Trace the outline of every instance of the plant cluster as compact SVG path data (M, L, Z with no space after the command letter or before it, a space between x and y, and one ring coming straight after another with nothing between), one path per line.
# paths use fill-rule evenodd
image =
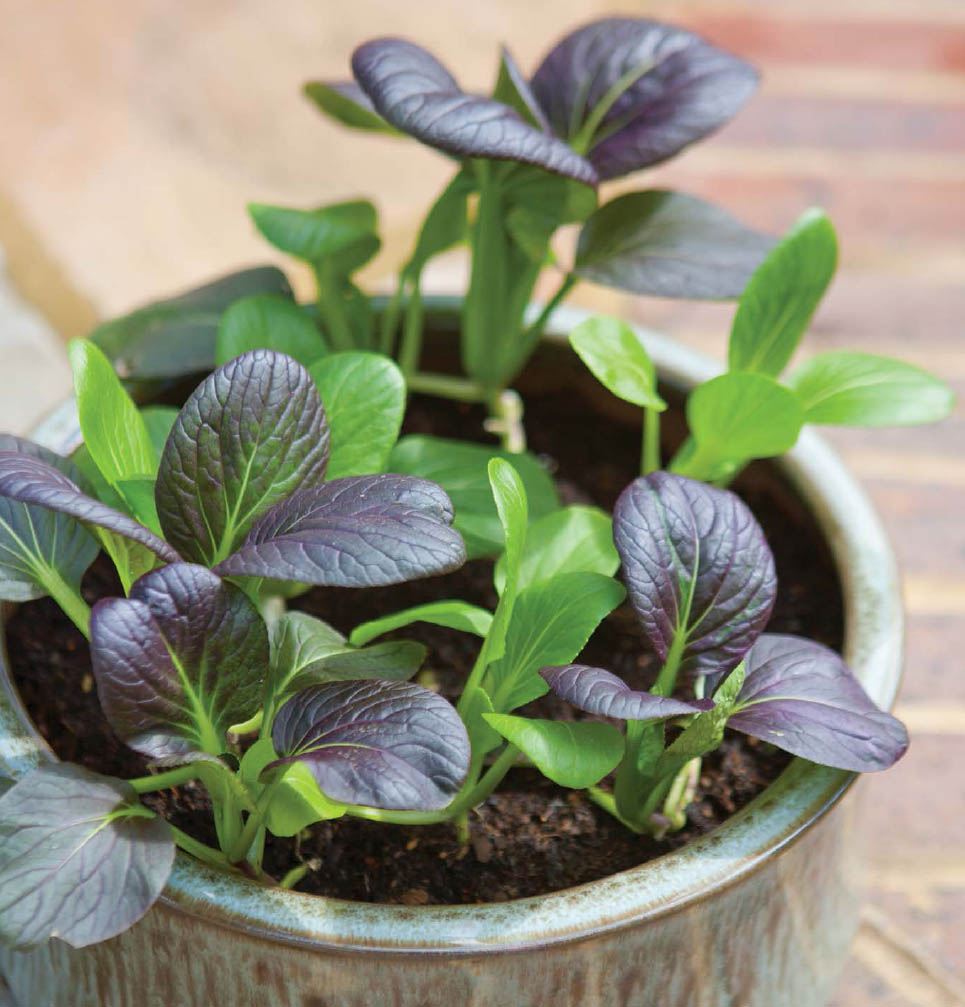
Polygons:
M908 741L901 723L876 708L838 656L814 641L764 633L777 590L773 558L755 517L725 485L748 461L788 450L806 422L872 425L937 419L951 406L948 390L931 376L900 362L863 354L823 353L779 381L835 269L836 242L827 218L811 212L776 246L688 196L637 192L596 208L595 183L662 160L721 124L754 88L754 71L689 33L648 22L613 18L579 30L558 44L528 83L506 51L493 98L468 95L426 51L397 39L368 43L354 55L357 85L308 85L318 105L350 126L409 134L459 159L457 176L430 212L394 298L378 305L350 279L379 247L372 204L353 202L309 212L257 206L251 214L269 240L311 264L318 279L318 303L300 307L276 270L251 270L117 320L69 347L83 443L69 459L20 438L0 436L0 598L20 602L50 594L89 640L98 699L115 734L153 764L149 775L125 781L66 764L46 763L0 788L0 939L28 948L55 936L80 948L135 924L161 893L178 847L216 868L291 888L306 869L269 879L261 867L266 834L291 837L316 821L348 816L413 824L452 822L465 835L467 815L523 760L562 786L582 789L630 829L657 835L682 827L704 757L731 727L813 761L851 771L883 769L900 757ZM551 311L578 275L674 296L741 296L730 338L727 372L693 389L686 405L690 436L661 472L659 417L664 407L650 359L634 331L615 319L590 319L570 334L575 351L608 390L643 409L641 474L623 491L612 516L592 506L562 506L548 471L508 435L507 450L427 436L399 437L407 390L428 390L486 402L507 422L505 387L525 363ZM456 598L438 600L357 625L347 638L318 618L286 609L285 600L313 586L372 587L445 573L476 557L491 557L498 602L492 611ZM468 240L474 266L462 318L463 378L420 372L421 272L429 257ZM608 670L576 663L597 626L628 597L660 666L650 691L634 691ZM478 637L475 662L455 705L412 682L427 653L418 642L377 638L420 621ZM217 850L154 816L139 795L199 781L212 799ZM528 328L523 314L556 228L583 220L577 261L560 294ZM87 608L80 581L100 549L112 559L124 592ZM213 367L178 410L134 402L159 382ZM563 720L538 719L521 708L551 691L581 712ZM389 357L404 313L399 366Z

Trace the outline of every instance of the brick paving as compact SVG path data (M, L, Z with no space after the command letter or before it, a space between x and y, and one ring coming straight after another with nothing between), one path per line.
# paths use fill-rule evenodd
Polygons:
M240 5L221 0L174 8L160 0L20 6L0 35L0 86L5 85L4 143L0 145L0 245L6 249L7 271L0 292L0 428L60 397L68 382L55 337L82 334L93 319L241 264L272 259L247 225L242 206L249 198L303 204L378 192L386 180L383 156L392 159L391 189L379 194L389 262L405 253L406 236L449 168L439 159L412 146L340 132L317 119L297 95L302 79L343 75L351 45L371 34L408 33L445 54L467 84L489 80L495 44L510 40L524 66L533 65L554 30L617 8L639 13L638 3L492 1L485 5L429 0L413 5L288 0L283 10L265 0ZM749 222L778 231L813 203L827 207L841 234L841 270L803 352L849 347L902 356L939 372L965 397L961 320L965 309L965 5L956 0L652 0L647 11L690 25L762 65L762 94L719 137L630 185L665 184L717 199ZM965 1002L965 678L960 667L965 647L965 409L938 428L891 431L832 431L830 437L866 485L897 547L908 601L907 677L898 708L914 732L910 754L892 773L866 781L868 902L865 917L832 1007L941 1007ZM584 287L575 300L656 326L718 356L722 354L731 308L625 297ZM433 273L440 285L458 282L460 265L446 262ZM385 263L369 273L373 283L386 280Z

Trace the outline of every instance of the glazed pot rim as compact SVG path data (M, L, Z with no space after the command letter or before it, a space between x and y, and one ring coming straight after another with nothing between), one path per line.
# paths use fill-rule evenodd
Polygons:
M212 870L180 852L160 903L174 913L185 912L224 927L284 943L393 954L480 954L515 951L580 939L672 913L742 879L799 836L833 806L855 779L854 775L795 759L771 786L713 832L656 859L603 879L557 892L504 902L473 905L412 907L357 903L263 886ZM832 551L841 581L845 613L844 657L872 698L883 708L891 707L899 684L902 640L902 609L895 559L871 503L833 451L811 429L804 430L796 447L777 463L814 516ZM0 772L16 777L52 755L30 721L7 675L0 676ZM721 372L716 362L655 332L635 326L664 379L688 385ZM67 436L76 430L76 412L68 405L40 427L35 436L52 447L64 448ZM565 306L553 313L546 338L559 342L587 313ZM459 297L426 298L427 319L457 310Z

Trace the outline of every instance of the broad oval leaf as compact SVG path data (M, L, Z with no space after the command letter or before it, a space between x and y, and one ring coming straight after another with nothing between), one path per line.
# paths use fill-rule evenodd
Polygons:
M624 754L624 737L614 726L600 723L544 720L501 714L483 714L485 721L525 754L547 778L564 787L578 789L589 787L597 783L618 765Z
M248 205L248 212L260 233L275 247L301 260L314 264L333 257L337 260L347 256L347 260L336 271L340 274L347 274L358 268L374 254L378 247L371 248L371 239L376 238L377 214L374 205L366 200L355 200L326 205L310 210L253 203ZM364 255L360 252L363 245L371 250Z
M497 713L509 711L545 694L549 689L540 675L540 668L572 661L583 648L601 621L623 601L625 593L622 585L611 577L593 573L565 573L548 580L536 583L521 592L513 608L502 656L489 667L483 683Z
M258 267L231 274L173 298L153 303L97 327L88 338L102 349L113 362L121 377L141 379L175 378L212 370L215 365L215 348L218 327L223 311L238 299L255 294L276 294L292 297L292 290L283 273L275 267Z
M918 424L936 421L948 415L954 405L954 394L948 386L924 370L898 360L871 354L842 351L832 351L812 357L793 372L788 381L803 408L806 421L819 424L871 427Z
M175 562L180 558L175 550L167 543L131 517L83 493L73 480L63 473L59 464L22 451L0 451L0 498L42 508L107 530L143 545L165 562Z
M533 454L504 452L482 445L424 435L410 435L400 439L391 453L388 465L390 471L406 473L438 483L450 497L455 511L453 525L463 536L469 558L495 555L504 548L505 540L488 477L488 464L492 458L499 457L513 465L522 480L526 494L529 517L535 519L559 508L559 497L551 476Z
M777 377L788 363L833 277L837 262L837 243L834 229L826 215L820 210L808 210L796 223L792 229L772 250L755 272L741 296L730 334L728 353L729 370L753 371Z
M267 349L288 355L307 368L326 353L326 346L320 332L304 308L287 298L277 295L256 295L238 300L225 311L219 324L216 351L216 362L219 367L250 350Z
M541 668L540 674L553 692L574 706L591 714L625 720L656 720L685 715L712 709L715 703L711 700L698 700L687 702L632 689L615 674L600 668L577 664Z
M696 448L694 453L683 458L681 471L694 478L707 479L729 474L748 460L779 455L794 446L805 420L805 414L795 394L766 375L747 372L729 372L701 384L690 393L686 408L687 419Z
M215 568L223 575L247 575L319 585L358 587L385 585L451 571L466 561L462 538L450 525L453 510L446 494L432 482L405 476L387 474L338 479L316 488L300 491L278 504L255 523L241 548Z
M518 584L520 589L563 573L588 572L611 576L616 573L620 563L612 538L612 521L609 515L599 508L577 505L573 505L552 512L533 521L527 530L519 565ZM498 591L502 592L506 577L505 557L501 555L494 572L494 580Z
M493 618L492 613L480 607L458 600L442 600L417 606L361 624L352 631L349 641L356 646L362 646L379 635L419 622L424 622L473 634L485 638L492 624Z
M402 373L392 360L382 354L359 352L345 352L327 356L313 365L309 372L315 382L325 409L330 429L331 453L326 474L329 479L378 473L385 470L390 453L398 437L405 407L406 388Z
M753 646L746 656L746 678L727 726L818 763L857 772L883 770L902 757L908 745L907 732L899 720L878 709L838 655L819 643L791 636L766 633Z
M294 359L271 351L255 350L233 360L210 375L189 397L176 421L161 458L156 489L157 511L167 538L186 559L212 565L227 556L259 516L300 488L319 484L324 478L329 451L329 432L325 413L311 377Z
M769 238L747 228L721 209L696 197L662 190L649 190L621 195L598 209L586 222L579 236L574 272L584 279L640 294L697 299L724 299L738 297L774 242Z
M81 525L53 509L20 501L17 493L8 490L20 490L32 480L22 465L34 462L39 466L41 477L54 479L57 485L69 483L76 491L73 480L79 479L79 472L70 461L36 444L10 435L0 434L0 600L22 602L47 595L47 571L52 570L70 586L79 591L81 579L99 551L97 543Z
M314 686L293 696L277 714L272 730L273 744L280 757L275 766L299 760L308 766L325 796L342 803L389 809L437 810L446 806L458 791L468 772L470 752L466 731L455 709L443 698L430 691L408 683L371 681L335 683Z
M598 316L585 320L570 333L569 340L573 349L597 379L618 398L640 406L661 411L666 410L666 404L657 393L656 370L640 340L630 326L616 318Z
M612 179L666 159L725 124L755 91L759 75L751 65L686 30L647 19L607 17L568 34L546 57L532 79L532 88L556 133L586 150L601 179Z
M437 149L460 158L485 158L534 164L589 184L595 184L597 176L593 167L564 142L529 124L512 107L492 99L470 95L463 91L446 69L427 50L402 39L384 38L371 41L358 48L352 58L353 73L379 114L396 128Z
M614 540L621 559L629 596L653 650L665 661L676 639L681 636L681 671L702 675L726 671L736 666L767 623L776 595L776 573L773 559L761 529L748 508L735 494L670 473L658 472L636 479L621 493L614 510Z
M134 925L148 910L161 893L173 864L175 849L168 824L141 805L130 784L68 763L36 767L0 797L0 942L17 950L35 948L54 936L78 949L113 937Z
M311 81L304 86L304 93L318 108L337 121L346 126L361 130L387 133L397 135L397 131L378 115L370 99L355 82L331 82Z
M198 751L219 755L226 749L225 733L231 725L245 721L260 704L262 682L269 665L268 629L256 608L240 590L203 567L178 562L147 574L134 584L129 598L104 599L94 606L91 621L91 658L101 706L115 733L132 748L156 759Z
M276 836L288 837L296 835L313 823L341 817L346 811L346 805L332 800L322 793L310 769L302 762L294 762L288 766L277 789L273 793L266 813L265 824L269 831Z

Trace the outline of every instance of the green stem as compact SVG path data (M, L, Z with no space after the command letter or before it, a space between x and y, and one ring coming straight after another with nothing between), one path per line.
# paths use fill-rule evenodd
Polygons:
M305 863L293 868L286 873L280 881L278 886L285 889L291 889L303 879L312 868L309 864Z
M48 566L38 573L39 579L48 592L87 640L90 640L90 622L91 610L78 591L66 582L54 568Z
M670 696L676 684L676 680L686 641L686 634L685 630L679 630L675 635L666 661L660 671L656 681L651 691L658 696ZM687 610L689 614L689 604Z
M178 786L198 777L197 767L193 764L188 764L165 772L128 780L129 785L139 794L149 793Z
M546 325L554 312L579 280L575 274L567 273L558 289L544 307L537 318L528 328L523 339L534 343L541 336Z
M387 355L392 356L401 313L402 303L404 294L405 276L404 269L400 274L395 290L381 317L379 347L381 352Z
M343 299L332 274L331 266L324 262L315 266L315 274L318 287L318 310L324 322L332 346L336 351L353 349L354 341L351 329L344 307Z
M600 807L632 831L639 834L643 831L634 823L620 814L613 794L595 786L587 789L587 796Z
M261 826L267 809L276 789L282 780L279 773L263 790L256 803L254 810L250 813L238 838L227 853L228 859L231 863L238 863L243 861L256 838L258 831Z
M410 292L405 311L405 320L399 354L399 366L406 380L417 371L422 353L424 309L421 293L421 276L417 274L412 278Z
M257 711L249 720L233 725L228 729L230 734L243 735L257 731L261 728L264 716L264 708Z
M486 401L486 395L483 389L476 383L467 379L450 375L416 371L407 376L408 391L419 393L433 395L463 402L477 403Z
M643 427L641 465L641 475L645 475L660 469L661 462L660 441L660 414L658 410L646 407L643 412Z
M169 824L172 834L177 846L200 861L220 870L235 872L233 868L226 857L220 852L195 839L174 826Z

